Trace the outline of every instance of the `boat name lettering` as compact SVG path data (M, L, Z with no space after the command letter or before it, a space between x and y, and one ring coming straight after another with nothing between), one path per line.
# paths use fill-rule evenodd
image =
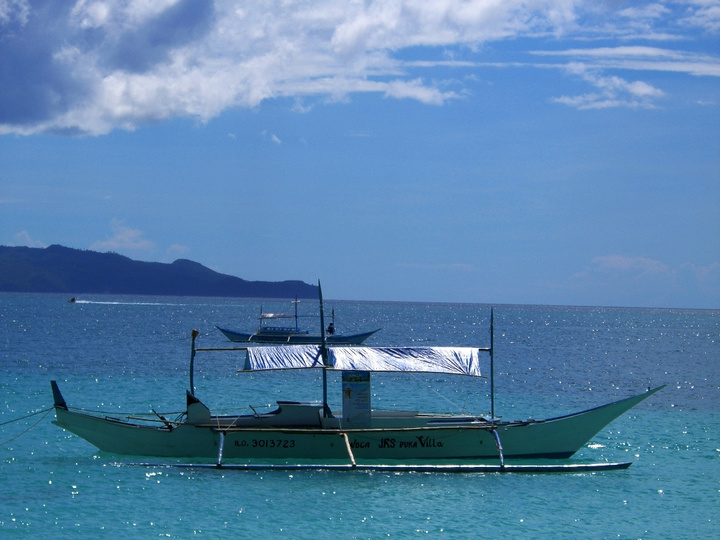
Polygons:
M295 448L295 440L289 439L252 439L250 440L235 440L234 442L235 446L241 447L264 448Z
M418 446L418 441L399 441L399 447L402 448L417 448Z
M351 449L356 449L360 448L361 449L370 447L370 443L368 442L360 442L354 439L350 444Z
M413 440L397 440L394 438L385 438L381 439L378 448L382 449L403 448L440 448L444 446L443 442L431 437L423 436L418 436ZM354 446L355 442L354 440L352 447L362 448L368 446Z
M443 442L437 441L433 438L429 437L419 436L417 438L420 446L424 448L439 447L443 447Z
M383 449L384 448L395 448L396 442L394 438L382 438L380 442L379 448Z

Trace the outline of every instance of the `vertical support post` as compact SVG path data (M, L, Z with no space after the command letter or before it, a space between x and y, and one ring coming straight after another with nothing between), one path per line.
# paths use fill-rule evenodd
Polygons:
M492 433L495 439L499 454L500 460L500 464L501 468L504 468L504 456L501 441L496 429L492 429Z
M352 466L353 470L357 466L356 463L347 434L346 432L341 432L341 436L343 437L349 457L351 461Z
M194 376L194 360L196 352L195 341L199 333L197 330L192 330L191 337L192 335L191 346L191 354L189 374L190 380L190 390L193 396L195 395Z
M326 338L324 320L324 309L320 279L318 281L320 312L321 337L320 352L323 363L322 377L323 389L323 419L328 417L327 387L327 379L328 353L326 343Z
M219 447L216 467L221 469L222 465L222 464L224 445L225 432L223 431L219 431Z
M295 326L295 331L297 332L299 331L298 318L298 307L297 307L299 302L297 296L296 297L294 303Z
M494 392L494 308L491 308L490 335L490 384L491 406L491 417L493 424L495 420L495 408L494 403L495 399Z

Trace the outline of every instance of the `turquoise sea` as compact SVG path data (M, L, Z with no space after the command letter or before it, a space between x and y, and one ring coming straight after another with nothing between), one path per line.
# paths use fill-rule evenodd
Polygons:
M720 538L720 311L495 305L495 414L511 419L538 418L581 410L665 384L665 388L603 430L573 460L633 462L628 470L569 474L473 474L298 471L242 471L136 465L141 460L99 453L88 443L52 425L50 379L57 379L70 406L113 413L182 412L188 380L191 329L200 330L199 347L224 347L229 344L213 325L245 330L254 329L261 309L291 311L290 302L248 299L88 296L72 304L59 295L0 294L0 538L379 538L383 537L514 538ZM343 333L382 328L369 345L489 345L489 305L325 301L328 318L334 309L336 327ZM236 374L241 359L234 353L198 353L195 377L196 394L213 410L247 410L270 406L278 399L321 400L320 373L311 372ZM373 374L373 407L485 413L489 411L489 380L437 375ZM330 401L338 409L341 399L339 387L331 380ZM317 306L310 300L299 307L302 314L317 314ZM300 320L306 328L318 327L316 317Z

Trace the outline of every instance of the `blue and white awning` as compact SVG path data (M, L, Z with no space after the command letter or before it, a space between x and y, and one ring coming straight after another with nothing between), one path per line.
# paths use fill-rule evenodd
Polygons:
M454 374L481 377L479 354L482 349L466 347L328 347L328 369L350 371L397 372L424 372ZM324 367L319 347L315 345L300 345L296 346L259 347L248 348L244 371L283 369L303 369Z

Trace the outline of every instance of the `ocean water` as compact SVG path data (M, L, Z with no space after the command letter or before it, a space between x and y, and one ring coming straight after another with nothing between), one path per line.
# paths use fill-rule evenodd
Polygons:
M100 453L84 441L52 425L50 379L58 380L70 406L113 413L182 412L188 380L191 329L199 329L198 347L227 346L214 324L240 329L254 329L260 309L291 311L290 303L241 299L92 296L71 304L58 295L0 294L0 538L155 538L275 538L488 537L575 538L720 538L720 311L528 306L495 306L495 414L514 419L554 416L612 401L664 383L667 387L607 427L572 459L580 461L632 461L628 470L569 474L468 474L300 471L241 471L136 465L136 459ZM326 301L328 319L333 308L341 333L383 328L368 345L489 345L490 305ZM277 399L320 400L320 376L313 372L236 374L240 359L233 353L199 353L196 359L195 392L213 410L248 410L272 406ZM436 375L374 374L372 402L375 408L408 408L426 411L488 413L489 380ZM331 379L330 400L339 409L340 393ZM301 304L301 314L316 314L318 308L310 301ZM318 324L315 317L300 320L308 328Z

